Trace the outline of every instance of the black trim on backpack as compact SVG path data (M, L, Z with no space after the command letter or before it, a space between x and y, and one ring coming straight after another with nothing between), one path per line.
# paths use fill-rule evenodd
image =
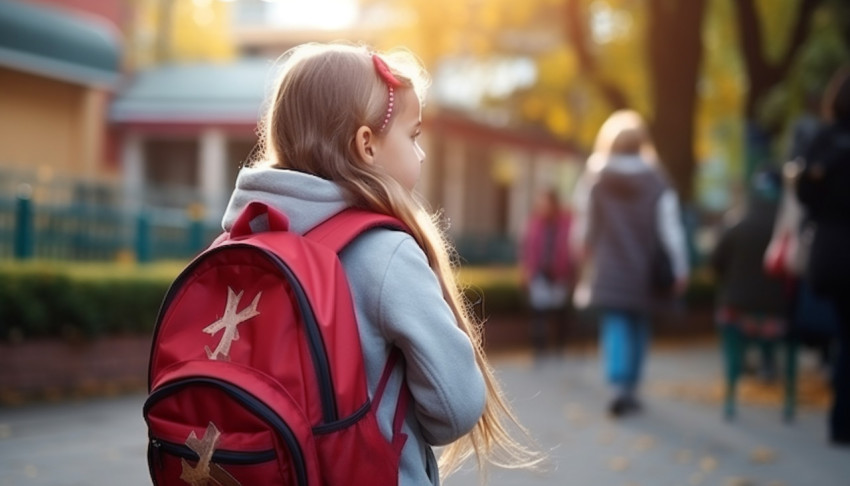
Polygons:
M354 424L364 417L371 408L372 402L368 400L363 406L350 416L332 423L323 424L312 428L314 434L319 435L332 433L348 427Z
M312 309L302 286L288 265L275 254L268 251L262 250L267 256L277 263L280 269L287 277L295 294L299 309L306 327L308 341L311 351L311 356L316 370L324 421L328 424L338 421L338 412L336 402L336 396L331 375L329 361L323 338Z

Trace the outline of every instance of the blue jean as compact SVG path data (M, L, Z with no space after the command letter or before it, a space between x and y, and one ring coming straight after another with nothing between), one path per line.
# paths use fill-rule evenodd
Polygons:
M646 317L637 313L611 310L606 310L601 312L601 344L607 379L610 383L619 387L626 392L632 392L639 383L648 347L649 337L649 327Z

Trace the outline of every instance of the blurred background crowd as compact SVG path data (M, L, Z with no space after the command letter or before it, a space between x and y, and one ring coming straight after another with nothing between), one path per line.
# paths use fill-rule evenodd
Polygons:
M528 347L542 360L547 349L567 347L583 320L598 332L605 374L613 389L609 412L618 418L640 410L639 385L651 334L718 337L725 367L725 415L735 416L735 385L743 373L786 382L785 415L793 417L798 349L814 350L824 370L835 372L830 439L838 445L850 443L850 362L846 303L844 239L850 208L840 193L850 159L840 136L847 124L847 83L841 68L850 64L850 4L841 0L95 0L0 0L0 341L6 350L37 340L86 341L111 336L148 336L162 295L178 271L220 231L220 220L240 167L256 150L257 121L274 81L277 57L302 42L346 40L385 49L403 45L418 55L432 75L421 144L428 155L417 191L444 217L448 234L457 246L462 276L492 349ZM0 376L0 399L17 404L28 396L90 382L66 371L60 379ZM830 244L816 244L818 231L830 234Z

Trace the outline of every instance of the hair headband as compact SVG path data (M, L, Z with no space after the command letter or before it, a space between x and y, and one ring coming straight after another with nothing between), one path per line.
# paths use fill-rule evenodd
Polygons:
M385 61L381 57L376 54L372 54L372 59L377 72L380 77L387 85L389 94L388 97L388 104L386 114L382 124L378 131L382 132L386 127L388 125L392 115L394 106L394 88L402 86L402 83L393 75Z

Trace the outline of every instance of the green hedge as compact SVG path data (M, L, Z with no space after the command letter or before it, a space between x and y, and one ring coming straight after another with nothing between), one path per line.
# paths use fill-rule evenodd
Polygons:
M462 268L459 274L459 283L464 290L464 294L478 317L483 318L499 314L518 314L525 310L525 297L519 287L520 278L518 269L514 267L471 266Z
M147 333L152 329L161 300L180 267L175 265L146 268L119 264L54 264L42 263L21 265L9 264L0 265L0 339L5 340L39 337L90 337L106 334L129 334Z
M6 341L24 338L47 337L87 338L102 335L150 333L153 327L160 304L170 284L184 265L183 261L141 266L121 263L101 264L43 263L33 264L0 263L0 340ZM525 298L519 288L517 269L509 267L466 267L460 272L460 282L477 315L487 317L502 314L518 314L526 310ZM689 304L693 307L711 305L713 298L712 281L697 273L688 296Z
M184 266L185 262L170 262L151 265L137 265L126 263L73 263L41 262L20 264L8 262L0 264L0 341L45 337L90 338L103 335L151 333L162 300L170 284ZM524 302L518 287L516 270L511 268L472 267L463 269L460 280L476 313L487 316L499 313L514 313L523 311Z
M466 267L461 270L459 278L461 284L464 288L468 300L472 303L476 313L480 316L486 317L498 314L517 314L527 311L527 300L519 285L520 278L518 269L514 267ZM712 273L706 268L696 268L692 275L689 287L684 298L689 309L703 309L713 307L715 299L715 285Z

